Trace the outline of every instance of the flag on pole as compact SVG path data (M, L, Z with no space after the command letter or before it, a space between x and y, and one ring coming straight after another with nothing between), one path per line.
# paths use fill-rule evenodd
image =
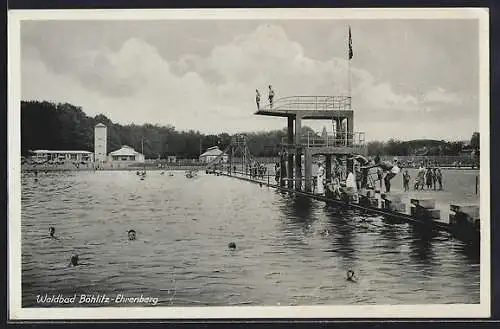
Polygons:
M351 60L353 56L352 41L351 31L351 27L349 26L348 43L348 56L349 60Z

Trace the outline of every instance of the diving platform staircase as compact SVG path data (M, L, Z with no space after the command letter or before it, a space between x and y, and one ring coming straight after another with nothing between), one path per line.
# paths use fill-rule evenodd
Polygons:
M235 167L243 172L247 172L247 170L252 163L256 162L255 158L250 152L247 145L246 136L241 134L233 136L230 144L222 151L220 155L215 158L206 165L207 170L220 168L221 165L226 165L230 171L235 171ZM224 163L223 159L227 156L229 161L225 162Z

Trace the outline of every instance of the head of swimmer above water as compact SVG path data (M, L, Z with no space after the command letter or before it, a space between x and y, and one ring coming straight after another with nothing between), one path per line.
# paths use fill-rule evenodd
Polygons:
M71 261L71 265L75 266L79 265L78 263L78 259L79 259L78 255L73 255L71 258L70 263Z
M49 227L49 233L50 237L54 237L55 232L55 228L53 227Z
M131 241L136 239L136 234L135 230L131 229L133 230L129 230L128 233L128 239Z
M355 279L355 274L353 270L348 270L347 273L347 280L352 281L356 280Z

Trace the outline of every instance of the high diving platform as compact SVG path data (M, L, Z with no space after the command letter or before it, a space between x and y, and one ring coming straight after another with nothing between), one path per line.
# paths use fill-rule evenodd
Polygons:
M245 134L233 136L231 143L224 151L207 165L207 172L232 177L246 181L268 186L295 196L302 196L328 203L360 210L390 218L416 224L427 230L442 230L463 241L476 250L480 241L480 222L478 206L458 203L449 204L449 213L444 203L437 204L435 198L429 198L428 193L415 193L407 198L400 193L381 193L372 186L361 189L356 198L352 199L346 195L335 195L332 190L327 189L325 193L316 193L313 188L314 176L312 172L313 157L324 157L326 183L331 181L333 160L343 169L336 173L337 178L345 173L346 169L354 170L356 155L367 155L364 132L354 132L354 113L351 107L351 98L346 96L292 96L278 99L273 103L257 110L256 115L287 118L287 133L280 146L279 160L275 168L275 175L266 175L264 171L258 175L254 168L262 168L248 149ZM320 134L310 131L305 135L301 125L302 120L333 120L333 134ZM228 155L229 165L222 160L226 153ZM275 177L276 185L269 180L271 176Z
M367 155L364 132L354 132L354 113L351 107L351 96L291 96L277 99L257 110L254 114L265 116L287 118L287 137L281 142L280 163L280 185L284 186L287 181L288 188L302 191L311 192L313 180L312 176L312 158L316 156L325 156L325 161L326 178L328 182L331 177L331 164L333 158L346 166L352 166L352 160L349 165L348 157L356 154L361 155ZM333 126L333 134L320 136L302 133L302 120L332 120ZM301 169L304 164L305 170Z
M268 103L264 107L257 110L254 114L261 115L274 116L279 117L300 116L304 119L332 119L332 111L344 111L343 113L349 115L350 110L352 118L351 101L351 97L347 96L290 96L277 99L273 102L272 106Z
M332 178L332 165L334 160L340 170L336 172L336 178L344 175L347 169L354 170L356 155L367 155L364 132L354 132L354 113L351 107L351 98L346 96L293 96L278 99L273 103L257 110L254 115L287 118L287 132L280 145L279 161L275 165L275 174L276 184L270 181L271 175L254 171L256 167L261 167L248 149L245 135L235 135L227 149L207 165L207 172L236 178L242 180L268 186L291 195L305 197L344 207L348 207L394 219L416 224L421 228L431 231L439 230L445 231L478 251L481 237L480 230L479 206L458 203L448 204L441 202L436 203L436 199L416 190L410 196L399 193L382 193L373 186L361 188L354 199L347 195L336 195L332 190L326 189L325 193L313 191L314 177L312 167L314 157L322 157L325 165L325 179L328 184ZM324 133L320 135L312 131L305 135L302 127L302 120L333 120L333 134ZM229 157L229 167L226 163L227 172L224 172L223 157L227 153Z

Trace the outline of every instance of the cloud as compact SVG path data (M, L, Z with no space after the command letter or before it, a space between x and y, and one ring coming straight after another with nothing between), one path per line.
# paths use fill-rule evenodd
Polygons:
M437 89L427 92L423 97L423 101L430 104L452 104L450 105L460 104L460 98L456 95L452 93L448 92L442 88L437 88Z
M82 106L84 111L91 115L103 113L116 122L141 124L146 122L173 125L180 129L192 129L210 133L224 131L233 132L282 128L285 124L283 120L255 116L254 92L257 87L266 99L267 85L272 84L277 93L276 97L299 95L322 95L343 94L347 92L347 63L345 59L335 58L323 61L307 57L302 46L289 38L282 26L263 24L251 32L237 36L232 41L216 46L206 55L186 54L175 60L168 60L160 54L156 45L136 37L129 38L114 50L108 47L86 48L81 44L73 49L38 47L32 42L28 47L23 47L22 82L22 99L54 100ZM428 91L423 98L425 104L415 96L407 93L398 93L389 81L378 81L368 71L352 66L352 86L353 104L357 120L367 121L360 127L365 127L368 135L379 131L371 123L390 119L401 120L409 113L418 113L428 106L446 110L447 106L459 104L459 97L442 89ZM57 62L63 63L61 67L57 67Z

